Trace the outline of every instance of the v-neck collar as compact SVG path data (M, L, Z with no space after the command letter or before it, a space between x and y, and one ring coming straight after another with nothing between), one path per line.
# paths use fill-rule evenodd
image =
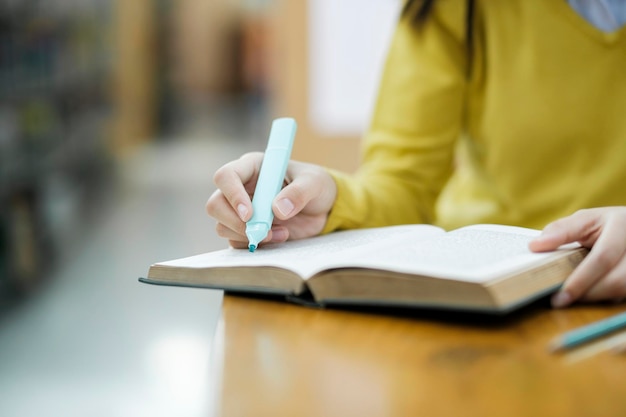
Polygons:
M550 3L562 13L573 25L577 27L589 36L600 42L611 45L618 43L626 38L626 26L623 26L615 31L605 32L598 28L588 21L568 4L567 0L546 0Z

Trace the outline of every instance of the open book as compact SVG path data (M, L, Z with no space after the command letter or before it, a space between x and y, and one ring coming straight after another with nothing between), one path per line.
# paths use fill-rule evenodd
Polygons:
M556 290L586 255L587 250L579 247L569 247L546 253L531 253L528 248L529 241L540 233L536 230L498 225L474 225L448 232L431 225L408 225L343 231L307 239L263 246L255 252L231 248L151 265L146 278L139 279L146 283L214 288L230 291L275 293L293 296L311 296L319 305L344 304L428 307L508 312Z

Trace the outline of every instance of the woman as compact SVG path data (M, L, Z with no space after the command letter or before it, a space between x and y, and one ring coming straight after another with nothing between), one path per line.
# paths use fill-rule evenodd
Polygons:
M554 307L564 307L575 301L620 300L626 297L626 42L626 11L607 9L608 19L598 19L584 1L550 0L508 0L504 2L456 0L415 0L407 2L391 44L372 122L365 137L362 165L353 176L292 160L287 173L287 184L274 201L275 223L266 243L302 238L341 229L379 226L403 223L433 223L448 229L476 223L495 223L544 228L542 235L529 244L532 251L547 251L576 240L592 251L552 298ZM251 215L250 198L263 155L249 154L220 168L213 177L218 189L207 202L207 212L217 220L217 232L235 247L246 247L245 222Z

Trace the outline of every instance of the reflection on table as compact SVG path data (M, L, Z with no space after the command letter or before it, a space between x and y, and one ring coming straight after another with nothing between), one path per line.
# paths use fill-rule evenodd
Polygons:
M398 416L418 415L439 416L605 416L626 415L626 358L603 351L588 357L576 356L576 351L563 355L550 354L545 348L554 336L570 329L624 310L624 305L609 306L601 305L579 306L564 310L553 310L543 303L507 317L488 317L464 314L421 311L363 311L332 309L319 310L272 300L226 295L223 306L224 354L221 412L225 416Z

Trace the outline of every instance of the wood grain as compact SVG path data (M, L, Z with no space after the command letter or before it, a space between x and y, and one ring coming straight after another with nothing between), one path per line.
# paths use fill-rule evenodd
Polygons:
M580 306L564 310L553 310L544 305L534 306L518 314L503 318L429 312L383 312L344 310L318 310L271 300L226 296L223 304L224 347L221 416L413 416L613 416L626 415L626 357L603 351L581 360L572 360L572 352L557 356L548 352L547 345L555 335L624 310L624 306Z

